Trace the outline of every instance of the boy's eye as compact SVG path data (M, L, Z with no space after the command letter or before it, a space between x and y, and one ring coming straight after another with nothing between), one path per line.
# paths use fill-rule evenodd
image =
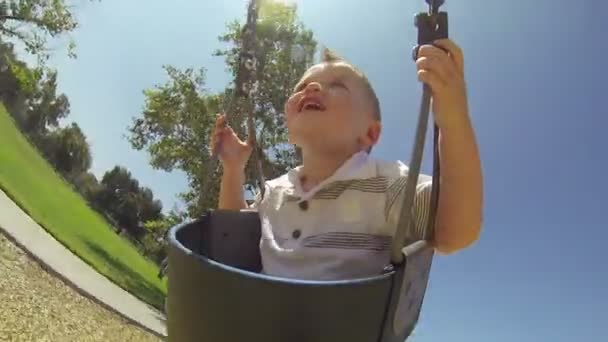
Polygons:
M335 81L330 83L330 87L341 87L345 89L346 89L346 85L341 81ZM308 83L302 83L296 86L298 87L295 88L295 92L297 92L301 91L306 87Z
M339 81L335 81L331 83L331 86L334 87L339 87L346 88L346 87L343 82Z

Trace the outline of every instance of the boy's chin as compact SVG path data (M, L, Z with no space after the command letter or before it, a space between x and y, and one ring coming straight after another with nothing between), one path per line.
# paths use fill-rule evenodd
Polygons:
M288 125L287 128L288 134L288 138L289 142L293 144L297 144L309 141L315 137L318 137L318 128L316 131L314 125Z
M316 145L317 144L319 140L319 136L317 135L311 134L309 135L300 135L296 136L292 135L289 136L288 141L291 144L303 149L307 149L312 146Z

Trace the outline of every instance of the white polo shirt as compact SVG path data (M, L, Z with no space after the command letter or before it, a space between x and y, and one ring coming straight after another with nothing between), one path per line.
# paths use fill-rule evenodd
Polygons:
M258 209L262 225L262 237L260 243L263 273L281 277L314 280L329 280L350 279L378 275L389 263L391 242L397 223L408 171L408 167L399 161L390 162L374 159L365 152L359 152L353 156L329 178L308 192L304 192L300 184L301 167L290 170L287 174L267 182L264 198L260 201L259 196L253 205ZM414 229L406 234L409 242L425 238L429 209L432 177L420 174L413 209L416 223Z

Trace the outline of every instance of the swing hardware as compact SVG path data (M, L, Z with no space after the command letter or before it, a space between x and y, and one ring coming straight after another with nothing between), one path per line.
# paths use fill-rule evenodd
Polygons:
M398 224L391 251L391 261L395 264L400 264L405 260L401 249L406 243L409 233L413 231L414 220L411 209L413 205L421 166L430 109L431 95L431 88L424 83L422 98L412 154ZM418 40L413 52L414 61L416 60L420 46L430 44L436 40L448 38L448 17L446 12L440 12L438 7L443 4L444 0L425 0L429 5L429 11L416 14L414 22L418 30ZM440 165L439 160L438 146L439 128L434 124L434 136L433 143L434 147L433 180L429 218L427 225L425 240L432 242L436 210L438 203Z

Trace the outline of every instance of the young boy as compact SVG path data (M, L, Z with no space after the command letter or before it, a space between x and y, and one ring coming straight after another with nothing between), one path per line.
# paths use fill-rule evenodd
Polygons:
M302 149L302 164L281 177L266 182L264 198L257 198L254 206L258 209L262 225L261 254L264 273L276 276L314 280L329 280L348 279L377 275L389 264L390 244L397 222L408 169L401 161L389 162L374 159L369 154L381 133L381 118L378 100L367 78L352 65L326 50L322 62L310 68L303 76L285 106L285 114L290 143ZM434 229L434 247L440 252L451 253L469 246L479 237L482 213L482 174L474 134L469 118L463 68L463 56L459 47L448 39L420 48L417 61L418 79L432 88L434 118L440 130L441 189ZM218 116L211 146L222 146L218 152L223 168L218 208L237 210L247 208L243 192L244 170L252 149L249 143L240 140L226 123L224 116ZM430 204L431 178L420 174L414 205L415 230L408 232L408 240L413 241L427 237L426 226Z

